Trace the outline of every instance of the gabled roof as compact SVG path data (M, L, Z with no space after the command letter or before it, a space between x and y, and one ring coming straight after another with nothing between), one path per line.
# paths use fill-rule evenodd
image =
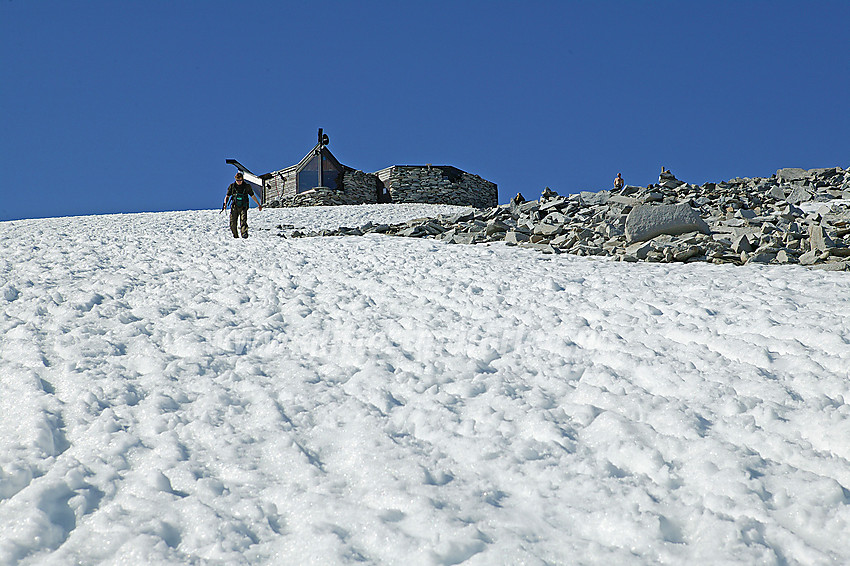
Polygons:
M339 171L343 171L345 168L333 155L324 144L322 147L322 155L330 161ZM301 171L314 156L319 144L318 144L308 152L296 166L296 171Z

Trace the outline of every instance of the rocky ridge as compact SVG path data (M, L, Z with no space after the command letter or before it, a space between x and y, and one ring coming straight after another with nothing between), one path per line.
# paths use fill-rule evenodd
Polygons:
M799 264L820 269L850 270L850 169L834 168L804 170L792 168L781 169L769 178L736 178L725 182L696 185L680 181L671 173L663 169L657 184L560 196L546 187L538 200L527 201L519 194L508 204L461 214L416 219L398 225L372 224L306 233L292 231L290 237L356 235L379 233L409 237L432 238L451 243L469 244L495 242L537 249L545 253L569 253L584 256L610 256L620 261L679 262L704 261L721 264Z

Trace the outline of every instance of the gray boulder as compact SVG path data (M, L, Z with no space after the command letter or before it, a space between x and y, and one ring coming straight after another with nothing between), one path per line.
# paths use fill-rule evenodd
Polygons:
M506 232L510 227L503 222L497 219L493 219L488 222L486 226L485 231L486 235L491 236L498 233L502 232Z
M538 201L530 201L522 203L518 206L517 211L522 215L526 215L539 210L540 204Z
M780 250L776 256L776 261L781 264L785 264L793 262L793 257L785 250Z
M815 250L811 250L801 255L799 259L800 264L806 266L815 264L818 259L818 254Z
M511 244L515 245L519 243L529 242L530 236L526 234L520 232L512 231L508 231L505 236L505 241L507 244Z
M746 263L769 263L776 259L776 253L763 252L761 253L756 253L749 257Z
M809 175L806 170L799 168L784 168L780 169L776 172L776 177L784 181L794 181L801 180Z
M639 242L631 245L626 248L626 254L638 260L642 260L646 259L648 255L653 249L651 243L645 242Z
M465 234L457 234L451 238L451 242L458 244L471 244L475 242L475 238L474 234L467 233Z
M850 262L843 262L834 262L816 265L811 268L821 270L828 271L847 271L850 267Z
M818 224L811 225L809 230L811 250L824 251L835 247L835 244L822 225Z
M635 242L648 240L662 234L675 235L695 231L710 235L710 228L697 212L686 203L672 205L640 205L633 208L626 218L625 229L626 238L630 242Z
M675 261L681 262L685 262L690 259L704 255L705 251L701 246L692 245L684 249L674 252L674 257Z
M541 204L539 210L543 211L547 211L560 209L564 207L567 203L567 198L559 196L551 199Z
M781 187L777 186L773 186L765 195L778 201L782 201L786 199L785 191Z
M804 216L804 211L801 209L791 204L787 204L781 211L780 216L786 220L790 221L796 218Z
M753 250L751 242L746 234L742 234L735 239L732 244L732 250L737 253L746 252L752 252Z
M580 192L580 197L583 204L587 206L602 205L608 202L610 195L609 191L604 190L599 192L583 191Z
M791 192L787 197L786 201L791 204L798 204L802 202L806 202L812 199L812 194L806 189L797 185Z
M535 225L533 229L533 234L538 235L547 236L551 237L557 235L561 230L561 225L549 224L544 223L540 223Z
M613 195L609 197L608 204L615 204L624 206L628 206L632 207L637 205L640 201L638 199L631 197L619 195Z
M578 240L577 236L573 235L565 234L554 237L551 242L550 242L552 246L561 247L572 247Z
M475 214L471 212L466 213L459 213L452 215L447 218L447 222L451 224L455 224L461 222L467 222L473 220Z

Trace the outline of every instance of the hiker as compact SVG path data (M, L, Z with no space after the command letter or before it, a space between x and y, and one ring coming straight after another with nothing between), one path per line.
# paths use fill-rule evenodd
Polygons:
M622 189L624 185L624 181L621 175L622 174L618 172L617 176L614 181L614 188L618 190Z
M244 181L243 173L239 172L235 175L235 182L229 185L224 203L222 209L226 208L229 199L231 203L230 222L230 228L234 238L238 238L239 234L238 225L241 224L241 234L242 238L248 238L248 233L247 214L249 206L249 195L254 201L261 212L262 206L256 198L250 184Z

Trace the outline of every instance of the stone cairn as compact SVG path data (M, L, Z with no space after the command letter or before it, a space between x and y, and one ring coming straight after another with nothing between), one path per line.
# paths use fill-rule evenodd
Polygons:
M798 264L826 270L850 270L850 168L809 169L781 169L770 178L738 178L720 183L708 183L698 186L682 182L667 170L662 170L658 183L647 187L626 186L618 189L561 196L546 187L539 200L527 201L519 193L509 204L465 213L412 220L394 225L368 223L364 226L306 233L292 231L289 237L357 235L376 233L441 240L448 243L469 244L495 242L536 249L546 253L568 253L584 256L609 256L625 262L709 262L719 264Z

